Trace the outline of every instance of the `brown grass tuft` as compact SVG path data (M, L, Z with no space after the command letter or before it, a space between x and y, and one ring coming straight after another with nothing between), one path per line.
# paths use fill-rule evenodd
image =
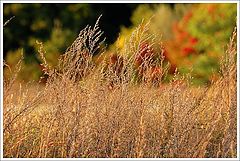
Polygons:
M141 49L141 44L148 43L147 48L154 46L155 35L148 34L148 24L142 23L133 33L130 39L126 44L124 52L112 58L113 64L107 63L107 58L98 67L93 60L93 55L102 54L103 32L99 29L98 20L94 27L88 26L82 30L76 39L59 60L57 68L50 67L45 60L43 44L40 43L40 53L43 63L44 71L48 78L45 86L38 86L30 84L17 84L14 74L12 79L8 80L4 79L4 112L3 124L4 130L4 150L4 157L9 158L13 157L50 158L58 157L99 158L128 158L132 157L147 158L172 158L237 157L237 92L236 85L237 81L236 48L235 40L237 31L235 29L221 66L221 78L206 87L193 87L187 78L182 77L176 72L174 79L168 84L163 84L164 77L169 67L162 64L164 59L161 53L154 53L158 58L159 62L154 62L150 55L137 66L135 62L145 49ZM153 81L148 73L155 67L159 67L161 70ZM20 70L20 65L17 65L17 71ZM114 87L109 89L109 84Z

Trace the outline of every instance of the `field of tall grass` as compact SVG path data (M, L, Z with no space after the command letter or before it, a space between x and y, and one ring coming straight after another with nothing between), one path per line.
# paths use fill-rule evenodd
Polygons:
M158 59L151 59L150 46L154 46L154 40L160 38L155 35L148 34L148 23L142 23L135 30L129 40L125 42L124 56L114 55L102 59L100 65L96 65L93 55L104 53L102 34L97 21L94 27L88 26L80 32L76 39L59 60L58 66L54 68L49 65L44 56L44 45L39 41L39 55L43 62L42 67L45 73L46 84L26 83L17 82L17 75L21 67L21 59L13 71L10 79L4 78L3 105L3 157L10 158L91 158L190 158L237 157L237 86L236 41L237 30L234 31L221 62L221 67L219 73L220 77L206 86L197 87L191 85L191 77L187 75L183 76L176 71L170 82L165 80L169 67L164 61L163 52L157 53ZM4 68L8 68L6 62ZM147 42L148 45L141 46Z

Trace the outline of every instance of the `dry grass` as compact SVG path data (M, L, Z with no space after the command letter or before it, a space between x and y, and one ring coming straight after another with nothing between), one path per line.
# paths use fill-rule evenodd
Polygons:
M77 38L59 61L58 67L54 69L48 65L44 57L44 49L41 43L39 52L43 60L44 71L48 78L46 85L38 88L29 84L16 84L16 76L9 80L4 80L4 120L3 124L4 130L4 157L35 157L39 158L64 157L92 158L119 157L123 158L127 157L176 158L186 157L190 158L213 157L237 157L237 105L236 46L235 42L236 30L233 34L221 66L221 78L206 87L192 87L190 81L176 73L174 79L167 85L161 83L167 70L167 66L163 66L161 52L159 57L158 65L164 69L156 86L154 82L148 79L149 74L142 75L140 81L136 81L136 73L140 70L133 65L142 42L150 41L153 45L154 36L147 33L148 26L141 24L135 31L126 46L124 51L126 56L122 60L121 71L116 72L116 68L103 62L101 66L95 66L92 55L101 52L100 47L102 43L101 38L102 34L97 23L93 28L89 26L82 30ZM146 71L156 62L146 59L140 68Z

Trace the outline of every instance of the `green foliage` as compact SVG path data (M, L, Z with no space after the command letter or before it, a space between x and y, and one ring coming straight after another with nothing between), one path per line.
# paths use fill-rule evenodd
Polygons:
M135 28L144 21L146 22L150 20L151 20L148 31L149 33L158 35L162 35L161 39L160 36L158 41L168 39L172 37L172 28L173 22L177 20L175 13L175 11L171 8L169 4L140 4L133 12L131 17L130 19L133 25L129 27L121 26L119 39L115 42L111 48L112 50L115 47L122 49L126 40L129 39L130 36L134 29ZM175 5L178 6L178 4Z
M72 4L53 4L55 3L48 4L44 3L20 4L13 3L9 4L5 3L3 8L4 18L4 22L5 22L14 16L14 19L4 27L4 59L8 57L8 61L15 61L10 59L7 54L23 47L25 55L24 60L26 64L32 63L34 64L41 63L41 61L37 56L37 46L36 41L43 42L46 52L46 59L52 66L56 66L59 55L65 51L66 49L72 42L82 28L89 24L93 24L99 15L103 13L103 18L100 25L106 31L107 43L112 42L119 31L120 24L129 24L130 22L128 18L132 11L139 4L90 4L86 3ZM120 17L119 21L116 21L116 17ZM125 11L120 14L118 12L123 10ZM38 73L37 69L35 73ZM28 76L27 79L31 79Z
M44 45L46 52L46 59L51 66L56 66L58 62L57 61L60 55L65 51L70 43L71 43L70 40L74 39L73 34L70 30L62 28L60 22L58 21L56 21L56 23L51 33L51 35L50 39L45 42ZM38 48L37 46L36 50L36 52Z
M142 21L143 19L147 20L151 19L150 32L154 34L157 34L162 35L163 40L169 39L173 37L172 28L173 24L177 21L183 17L183 16L191 6L191 4L174 4L174 7L169 4L141 4L143 5L139 5L133 13L132 18L131 16L131 21L135 27L136 26L139 25Z
M18 50L10 51L9 51L6 57L6 63L7 61L8 65L13 66L16 64L17 64L17 63L21 57L21 54L22 50L20 49L16 49Z
M152 17L154 13L155 7L155 6L148 4L143 4L141 5L140 5L134 10L132 15L130 19L131 19L131 21L134 26L138 26L142 21L144 19L146 20Z
M229 37L230 37L236 24L237 7L236 4L199 4L201 5L194 6L192 10L192 14L190 18L187 26L187 30L190 34L198 39L199 43L197 43L195 47L196 51L200 54L194 62L193 69L194 73L202 82L206 82L210 81L212 76L219 71L219 60L223 55L225 51L226 45L229 41Z
M38 81L41 75L41 71L40 67L38 63L34 61L30 61L35 59L32 57L28 57L27 61L22 62L20 71L19 72L18 78L19 80L23 80L27 82L32 81ZM21 49L16 49L18 50L10 51L9 51L6 57L6 61L9 67L10 68L4 68L4 75L7 78L11 77L15 69L16 64L19 62L22 57L23 50Z
M19 78L20 80L24 80L26 82L34 80L34 81L38 81L42 73L39 65L37 62L34 62L30 64L25 63L23 64L22 69L19 74Z
M210 54L218 56L221 56L224 51L224 47L228 42L231 35L233 31L234 26L236 25L237 5L236 4L232 4L228 3L230 4L203 4L196 6L193 8L194 12L192 12L192 16L187 27L189 33L198 38L201 43L200 43L195 47L197 48L199 52Z
M38 59L37 54L38 50L37 46L36 41L40 41L45 44L46 54L47 61L54 67L57 63L59 55L64 52L71 43L78 32L80 27L85 25L85 24L91 16L91 9L88 4L70 4L66 5L60 4L4 4L4 19L8 20L9 17L16 16L4 29L4 55L7 63L12 64L16 62L15 58L18 54L17 50L20 48L24 49L25 56L21 76L23 80L36 80L40 78L41 72L39 67L40 59Z
M236 4L175 4L174 7L168 4L140 4L133 13L131 18L132 26L130 27L121 27L121 31L119 39L115 42L114 46L118 48L122 49L125 43L126 39L129 39L131 33L136 26L144 20L151 21L148 32L157 35L163 35L157 37L155 44L159 45L159 42L162 41L165 48L165 52L164 54L167 60L171 63L170 74L173 74L177 67L181 74L185 74L191 72L196 84L204 84L210 82L213 77L215 77L219 70L219 60L225 51L225 46L228 42L236 22L236 15L237 11ZM110 50L114 49L113 45Z
M46 53L46 60L52 67L56 66L59 57L73 41L80 29L89 24L101 14L104 14L101 21L102 27L106 34L107 40L113 40L114 32L120 31L120 36L109 49L106 55L110 53L119 53L126 54L124 47L132 32L143 20L151 22L149 26L148 33L156 36L154 44L154 49L159 53L160 46L164 44L165 50L164 55L171 64L169 78L174 72L177 67L182 75L191 72L195 82L199 84L209 83L219 70L219 59L222 57L236 22L237 7L236 4L225 4L221 3L207 4L121 4L115 4L104 5L102 4L23 4L4 4L4 22L13 16L15 17L4 29L4 57L7 63L13 66L17 61L19 57L19 48L24 48L25 59L22 76L24 80L38 79L41 74L41 69L38 64L42 62L37 56L38 48L36 41L43 42ZM126 20L117 20L113 18L120 13L114 10L128 9L123 13L121 13L121 17L128 15L130 11L132 16ZM115 11L111 14L107 14L110 8ZM131 27L127 21L130 21Z

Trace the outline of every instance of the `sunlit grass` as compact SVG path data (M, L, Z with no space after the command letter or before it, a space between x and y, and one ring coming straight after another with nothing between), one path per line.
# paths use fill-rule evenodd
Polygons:
M45 85L35 84L19 84L15 78L4 81L4 120L3 124L4 130L4 157L35 157L39 158L54 157L83 157L92 158L119 157L124 158L133 157L168 158L233 157L237 157L237 141L236 137L237 123L236 71L236 46L234 39L236 35L236 30L230 42L221 66L221 77L206 87L192 87L190 79L181 76L176 72L173 80L167 84L162 82L168 67L160 64L164 71L156 81L152 81L148 74L142 75L140 81L135 81L138 70L143 69L147 71L152 64L149 59L145 59L140 69L133 65L138 55L141 43L153 39L154 35L146 35L147 25L142 24L134 31L130 40L126 45L125 51L129 57L122 59L122 71L116 72L117 67L107 63L95 67L92 56L94 54L103 52L98 49L102 42L101 35L97 22L95 27L85 27L74 42L59 61L58 67L54 69L49 66L44 57L44 49L42 43L39 52L43 61L44 73L49 76ZM160 59L163 59L160 52Z

